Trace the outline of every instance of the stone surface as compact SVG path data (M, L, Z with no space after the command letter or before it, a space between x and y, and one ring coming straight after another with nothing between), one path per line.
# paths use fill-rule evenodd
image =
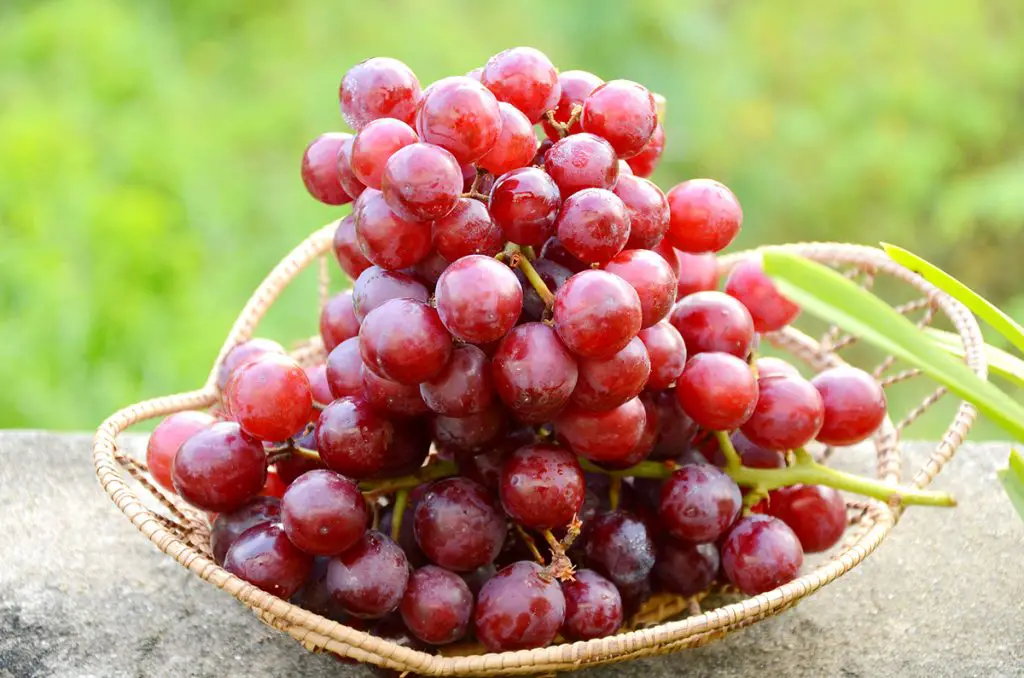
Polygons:
M0 676L337 676L369 676L366 668L340 664L327 656L309 654L289 638L266 627L235 600L193 576L148 543L109 501L94 478L89 436L0 431ZM919 509L910 510L893 533L863 565L788 612L699 650L583 671L580 676L893 676L1024 676L1024 527L997 486L994 469L1006 462L1007 445L966 445L936 486L956 493L961 504L957 510ZM920 463L930 446L908 445L911 463ZM850 452L848 461L855 466L868 464L866 453ZM128 444L138 445L144 439L128 437Z

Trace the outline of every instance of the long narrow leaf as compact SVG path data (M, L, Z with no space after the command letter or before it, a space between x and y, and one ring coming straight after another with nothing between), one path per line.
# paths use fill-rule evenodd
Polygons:
M986 344L983 348L990 373L995 374L1009 381L1019 387L1024 388L1024 361L996 347ZM953 355L963 358L965 353L961 337L957 334L933 328L925 328L924 332L940 347Z
M937 346L909 320L880 299L826 266L789 252L768 249L764 254L764 270L775 278L781 292L803 307L808 312L830 322L918 368L959 396L970 402L995 423L1019 440L1024 441L1024 408L994 385L978 377L972 370Z
M887 243L881 243L882 248L895 262L921 275L926 280L962 303L982 320L1008 340L1019 350L1024 352L1024 328L1004 312L967 286L935 265L904 249Z
M1015 450L1011 450L1008 468L1001 470L997 474L1014 507L1022 519L1024 519L1024 458Z

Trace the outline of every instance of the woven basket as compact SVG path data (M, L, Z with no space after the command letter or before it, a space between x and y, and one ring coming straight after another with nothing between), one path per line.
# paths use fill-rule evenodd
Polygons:
M97 477L110 498L140 532L179 564L251 608L263 622L292 636L310 651L332 653L403 672L430 675L481 675L552 673L697 647L781 612L854 568L879 546L899 518L900 508L872 500L848 502L851 527L831 557L797 579L774 590L701 612L701 600L655 595L618 635L583 642L565 643L534 650L499 653L479 653L476 647L443 648L444 656L413 650L315 615L256 588L216 565L211 558L207 517L159 489L149 480L144 464L119 449L116 437L132 424L183 410L207 408L220 400L215 380L221 360L232 347L252 337L256 325L284 288L305 268L320 259L321 303L328 296L327 263L336 222L312 234L278 264L252 296L229 333L205 385L200 390L148 400L119 410L102 423L95 435L93 453ZM879 249L843 244L799 244L780 247L835 267L867 287L885 275L916 291L916 300L896 307L905 314L920 314L919 326L944 315L962 339L968 365L983 378L986 374L980 331L975 320L964 307L917 276L890 261ZM843 363L838 352L856 341L832 327L818 342L793 327L765 337L768 341L818 370ZM899 483L902 463L899 450L900 431L946 394L940 387L898 422L888 418L872 440L877 452L877 478ZM972 425L976 412L968 403L960 403L954 418L928 460L910 479L910 485L926 487L954 454ZM896 371L893 358L887 358L873 370L885 387L919 376L916 370ZM302 344L293 355L302 363L323 359L323 346L316 337ZM723 271L739 260L743 253L721 258Z

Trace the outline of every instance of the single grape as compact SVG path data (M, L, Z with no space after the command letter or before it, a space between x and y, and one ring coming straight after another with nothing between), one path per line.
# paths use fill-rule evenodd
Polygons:
M341 554L332 558L327 569L326 584L334 600L348 613L357 617L373 619L379 618L397 609L405 593L409 577L409 565L405 554L399 546L386 536L374 530L369 530L350 548Z
M796 577L803 562L803 549L795 533L783 521L770 516L754 514L740 519L725 538L721 548L722 570L729 581L746 594L752 596L771 590L792 580Z
M380 118L370 122L358 132L354 139L351 154L350 166L355 176L366 186L381 191L381 183L386 163L398 150L419 141L418 136L410 126L401 120L390 118Z
M777 375L786 375L796 377L800 376L799 370L794 366L785 360L780 358L768 356L763 356L756 359L755 364L759 378Z
M690 358L704 352L722 352L745 359L751 351L755 333L752 319L746 308L734 298L718 291L706 291L692 294L678 301L673 308L668 320L680 333L684 340Z
M572 255L586 263L605 263L621 251L629 237L630 225L628 214L622 200L609 190L595 188L589 188L578 191L564 200L556 225L558 238Z
M493 446L507 428L507 417L501 406L493 405L480 412L461 417L437 416L432 420L432 435L439 448L455 453L472 454L481 452Z
M210 531L210 547L215 563L223 565L228 551L243 533L251 527L271 522L276 523L280 522L281 508L280 499L262 496L255 498L237 510L226 513L219 513L212 523Z
M622 350L607 359L583 359L578 362L578 379L572 395L573 404L586 410L597 411L609 410L619 406L637 395L643 390L651 372L651 362L641 338L633 338Z
M339 183L344 191L355 200L359 198L367 187L355 176L351 166L351 153L354 142L354 136L345 134L345 138L340 142L336 158L336 171Z
M566 602L559 583L545 573L540 565L533 562L519 561L499 570L481 589L474 613L474 625L477 637L489 651L496 652L544 647L552 642L563 624L566 610Z
M323 403L328 404L336 398L360 395L362 390L362 380L361 375L362 361L359 349L359 337L354 337L341 343L328 354L325 370L325 376L332 397Z
M720 564L720 558L718 550L714 544L694 544L672 540L664 540L658 548L657 557L653 572L654 578L663 590L681 596L693 596L706 590L711 585L718 573Z
M788 450L801 447L811 441L818 433L822 426L824 418L824 403L819 393L811 383L800 376L778 375L758 378L758 400L753 414L742 426L741 430L748 439L759 446L775 450Z
M275 354L266 354L239 367L232 378L227 395L230 411L247 434L264 441L282 441L302 431L313 416L313 399L310 383L303 369L291 357Z
M642 321L642 310L639 297L631 285L617 276L601 270L590 270L573 275L556 294L553 311L553 323L559 337L572 352L585 358L609 358L622 349L639 333Z
M229 379L240 366L267 353L274 353L283 355L287 352L279 343L269 339L261 338L254 338L233 347L226 355L218 372L217 386L222 392L226 389Z
M663 320L641 330L638 335L646 350L649 358L650 368L646 386L647 390L662 390L672 387L683 371L687 357L685 344L679 332L669 323Z
M575 387L578 375L577 365L573 357L552 329L543 323L533 322L514 327L502 340L492 358L492 374L496 393L518 419L530 423L540 423L548 420L560 411L568 402Z
M458 162L453 155L441 147L425 143L413 143L398 150L387 160L381 179L383 197L389 208L402 219L413 221L428 221L443 217L453 209L460 198L462 190L462 173Z
M657 440L650 456L655 459L677 459L688 450L698 431L698 426L684 411L678 400L675 390L652 392L659 423Z
M523 309L518 321L523 322L539 321L543 320L546 306L534 287L528 280L520 267L517 267L514 272L523 290ZM539 258L532 263L534 269L549 291L555 294L573 273L559 264L545 259Z
M667 316L675 301L676 289L676 281L675 274L663 258L650 250L642 249L624 250L612 259L604 266L604 270L623 279L635 289L640 299L642 316L642 328L650 327Z
M678 270L677 300L697 292L715 290L718 285L718 262L714 253L693 254L677 251L676 255L679 263Z
M796 485L777 489L771 492L767 504L767 513L781 520L789 526L797 536L805 553L824 552L839 542L847 526L847 517L846 506L841 494L833 488L819 485Z
M618 174L618 159L612 146L603 138L585 132L569 136L556 142L545 156L545 169L557 186L563 199L585 188L596 188L611 189L615 185Z
M574 106L579 106L581 113L583 103L593 90L604 83L602 79L591 73L579 70L571 70L560 73L558 77L561 91L557 104L553 109L555 121L562 124L567 124L572 116ZM558 141L562 136L560 131L556 129L545 119L542 123L543 128L549 140ZM580 122L580 114L568 129L568 134L577 134L583 131Z
M433 243L439 254L450 261L455 261L463 257L475 254L494 256L502 250L505 241L501 228L494 222L486 206L478 200L467 198L460 198L457 204L448 215L433 222Z
M534 444L519 449L506 459L501 471L500 488L500 499L505 510L514 521L530 529L543 530L568 525L580 510L584 499L585 484L582 470L575 456L566 449L548 444Z
M562 242L556 236L548 239L543 246L541 253L541 259L556 263L572 273L578 273L589 269L590 267L578 259L567 250Z
M364 535L369 519L368 509L356 483L343 475L329 470L315 470L302 475L289 486L281 502L281 514L284 530L291 542L299 548L313 555L330 556L338 555L354 545Z
M657 108L653 95L643 86L629 80L612 80L596 88L584 102L581 122L583 130L608 140L620 158L628 158L641 152L652 138L658 123Z
M495 223L501 228L505 239L523 246L541 246L554 233L556 220L561 202L560 194L557 186L550 176L541 169L533 167L514 169L498 178L491 189L489 200L489 212Z
M724 184L708 179L693 179L676 185L667 194L670 210L669 226L666 237L672 246L681 251L696 254L720 251L730 244L739 232L742 222L742 210L736 197Z
M345 75L338 90L342 115L348 125L354 129L360 130L372 121L381 118L394 118L411 125L421 96L419 81L409 67L396 59L384 57L374 57L353 66Z
M381 478L400 476L414 473L422 467L430 452L431 444L431 432L429 419L422 417L405 420L396 428L387 452L388 460L384 471L372 477Z
M452 349L452 339L439 318L437 310L420 301L403 298L389 300L369 313L364 320L359 332L361 356L366 367L386 378L405 384L418 384L434 377L443 369L450 357Z
M822 397L824 408L824 420L816 440L827 445L843 446L856 444L866 439L878 430L886 416L886 396L884 390L875 378L862 370L847 365L826 370L816 375L811 381Z
M357 201L354 210L358 242L362 253L375 265L388 270L404 269L417 263L430 252L431 244L430 224L403 218L394 212L385 201L382 192L369 188Z
M317 364L303 368L310 383L310 387L313 397L314 403L325 404L330 403L334 398L329 386L326 375L326 364ZM315 411L311 419L314 423L318 417L318 413Z
M393 425L379 413L374 411L366 401L357 397L346 397L334 401L322 411L316 430L316 444L323 463L329 468L348 477L359 479L368 477L383 469L387 461L387 451L394 434Z
M435 645L442 645L462 639L466 634L474 606L473 595L469 587L460 576L436 566L428 565L415 570L410 576L405 594L400 605L401 617L411 633L422 641Z
M662 524L673 537L692 543L712 543L722 536L736 520L742 507L742 497L739 487L730 477L716 467L704 464L689 464L678 469L665 481L662 487L658 513Z
M442 275L438 282L436 293L437 312L444 326L457 338L469 343L487 343L503 338L516 323L522 309L523 291L514 273L506 266L493 258L480 255L471 255L454 262Z
M249 528L238 537L227 552L224 561L224 570L271 594L287 600L299 590L305 582L312 568L313 557L297 548L290 542L279 524L265 522Z
M506 102L498 102L502 122L499 136L493 147L476 162L478 166L497 176L515 169L528 166L536 154L537 140L530 122L526 116L516 108Z
M668 227L669 213L669 205L664 193L651 181L625 173L620 169L619 176L613 191L624 203L630 223L630 233L626 249L648 249L657 245L663 238Z
M468 572L492 562L500 551L506 536L505 521L492 496L481 486L465 478L449 478L432 484L417 503L414 520L416 542L427 557L437 565L458 572Z
M308 145L303 156L301 170L302 179L311 196L322 203L330 205L341 205L352 201L352 197L344 190L339 181L337 166L337 155L342 142L351 135L340 133L327 133L319 136Z
M331 297L321 310L319 323L321 337L323 341L325 350L329 352L344 341L358 335L361 320L356 316L352 290L345 290Z
M182 444L191 436L215 422L215 418L205 412L193 411L184 411L171 414L156 426L147 443L146 462L151 477L164 489L174 492L171 470L174 458Z
M665 146L665 133L662 124L658 122L651 138L640 152L636 155L629 157L626 161L636 176L644 178L651 176L658 165Z
M621 596L614 584L593 570L583 569L575 572L574 579L561 584L566 603L566 610L562 633L571 640L588 640L613 635L623 624L623 608Z
M546 111L555 107L559 100L561 89L558 73L546 55L532 47L516 47L500 52L488 60L481 74L481 83L491 91L500 102L506 102L522 112L530 125L538 123Z
M362 388L362 397L373 409L390 417L414 417L429 413L429 409L422 399L418 385L401 384L379 376L364 366L361 370Z
M430 85L424 93L416 114L416 127L423 142L437 145L451 152L460 164L472 163L485 155L497 143L501 127L501 117L497 99L483 84L464 76L456 76L442 79Z
M426 302L430 295L425 286L408 274L397 271L387 271L376 266L372 266L363 271L355 282L352 292L352 304L356 318L360 324L371 311L390 299L405 298Z
M724 291L740 301L750 312L757 332L764 333L777 331L794 321L799 314L800 307L779 293L774 283L765 273L759 258L743 260L733 268L726 281Z
M711 352L691 357L677 383L675 391L679 403L687 415L702 428L715 431L731 431L743 425L753 413L758 399L758 384L749 366L739 358L725 353Z
M584 526L585 557L589 566L608 578L618 587L635 585L647 578L655 565L655 548L643 522L631 513L620 509L596 516Z
M481 412L489 407L495 399L490 365L483 351L473 345L464 345L454 349L449 361L442 371L432 379L420 384L419 388L424 401L433 412L451 417L462 417Z
M605 468L616 469L624 469L629 468L647 459L651 454L657 441L660 428L659 414L657 405L651 393L645 392L638 396L644 411L644 425L637 443L628 454L612 462L606 461L602 464Z
M653 589L650 577L646 577L636 583L627 585L621 584L615 584L620 593L623 603L624 617L628 619L639 613L644 605L653 596Z

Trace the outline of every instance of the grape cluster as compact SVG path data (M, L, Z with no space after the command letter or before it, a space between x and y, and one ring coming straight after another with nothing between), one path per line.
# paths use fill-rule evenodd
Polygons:
M340 87L341 113L355 133L326 133L309 144L302 162L302 178L313 197L329 205L354 204L335 232L334 253L354 286L329 300L319 317L326 362L303 368L278 343L256 338L230 350L218 375L224 403L215 414L183 411L159 424L148 446L148 465L156 482L212 516L211 548L215 561L253 585L328 617L420 647L474 637L491 650L533 649L563 638L588 639L615 633L655 590L691 597L720 581L755 595L795 578L807 553L836 545L846 526L845 501L831 486L739 487L734 469L784 469L809 441L846 446L871 436L885 417L885 397L876 380L854 368L829 369L808 382L791 364L756 354L760 334L777 331L797 317L799 308L780 294L754 257L737 265L720 291L716 253L734 241L743 215L737 196L717 180L691 179L664 192L649 179L666 144L657 97L637 82L601 79L582 70L559 73L543 53L523 46L496 54L483 68L422 87L408 66L391 58L371 58L346 72Z

